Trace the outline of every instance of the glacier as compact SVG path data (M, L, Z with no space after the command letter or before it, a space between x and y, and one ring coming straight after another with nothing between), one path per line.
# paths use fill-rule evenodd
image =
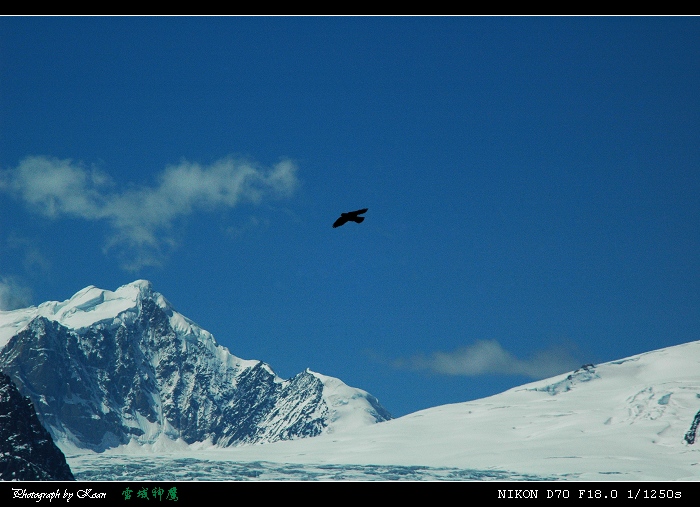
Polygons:
M66 454L76 477L143 478L161 476L184 480L331 480L528 481L700 481L700 448L697 443L700 406L700 340L595 365L587 364L573 372L519 386L487 398L434 407L376 424L306 439L222 448L115 448L103 454Z

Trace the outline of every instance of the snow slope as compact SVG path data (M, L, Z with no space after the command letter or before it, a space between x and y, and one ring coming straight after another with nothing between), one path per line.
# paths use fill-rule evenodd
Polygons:
M332 465L348 469L361 465L374 467L381 466L428 467L497 472L570 480L700 480L700 443L696 442L697 422L700 417L700 345L700 341L659 350L596 366L588 365L574 372L521 386L485 399L431 408L376 425L361 427L308 439L222 449L194 450L170 455L171 459L186 457L221 468L228 462L232 468L246 462L253 464L302 464L311 469ZM117 454L130 452L123 448L113 450ZM78 465L82 458L74 457Z

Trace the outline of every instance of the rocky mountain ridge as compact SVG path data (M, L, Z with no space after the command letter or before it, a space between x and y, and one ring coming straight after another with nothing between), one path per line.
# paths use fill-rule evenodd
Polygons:
M336 379L307 370L287 380L281 379L263 362L240 359L216 343L212 335L176 311L147 281L140 280L111 292L90 286L63 303L49 302L31 308L0 313L0 367L34 403L40 420L58 443L98 451L125 444L151 445L162 439L219 446L269 442L314 436L333 431L343 426L360 426L388 420L391 416L370 393L348 386Z
M35 411L31 400L21 395L16 387L7 375L0 373L0 481L53 480L75 480L64 455L53 441L49 433L41 425Z

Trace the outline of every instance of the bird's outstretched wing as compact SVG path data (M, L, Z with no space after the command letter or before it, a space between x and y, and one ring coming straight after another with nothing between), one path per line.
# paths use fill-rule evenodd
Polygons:
M345 215L347 214L342 214L333 224L333 228L336 228L345 224L348 220Z
M341 216L334 222L333 227L334 228L338 227L343 225L349 221L353 221L357 223L361 223L365 218L357 216L368 211L368 207L354 211L341 213Z

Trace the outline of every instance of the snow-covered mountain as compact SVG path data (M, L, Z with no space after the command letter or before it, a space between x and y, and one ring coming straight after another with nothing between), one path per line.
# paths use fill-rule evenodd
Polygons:
M370 393L347 386L339 380L307 370L287 380L279 378L268 365L260 361L240 359L216 343L212 335L173 309L169 302L146 281L140 280L111 291L89 286L64 302L47 302L35 307L0 313L0 369L11 377L21 392L32 400L42 423L62 448L79 448L100 451L116 446L132 443L154 447L176 441L186 444L204 443L222 446L244 443L270 442L318 435L389 420L391 416Z
M21 395L9 377L0 372L0 481L26 480L73 480L74 478L64 455L55 444L46 429L40 424L31 401Z
M306 370L288 381L278 378L266 363L235 358L208 333L175 311L147 282L138 281L111 292L89 286L68 300L0 314L0 369L12 377L22 394L30 397L42 422L65 453L76 478L157 480L165 476L186 479L279 478L435 479L466 480L529 478L596 480L700 480L700 340L597 365L586 365L570 373L520 386L484 399L431 408L392 420L373 396L333 378ZM269 445L231 445L266 441Z
M188 455L190 470L179 469L180 477L206 477L194 474L194 469L211 471L210 480L243 476L237 468L247 463L255 467L263 478L352 478L373 480L405 478L463 480L542 478L568 480L700 480L700 340L597 365L586 365L570 373L524 385L484 399L430 408L379 424L302 440L159 456L155 474L166 474L173 461ZM73 458L78 470L98 470L89 455ZM110 456L114 463L120 459L116 453L130 453L129 449L115 449ZM133 472L142 479L148 479L145 467ZM100 466L108 466L107 460L98 457ZM143 454L137 458L148 464L148 457Z

